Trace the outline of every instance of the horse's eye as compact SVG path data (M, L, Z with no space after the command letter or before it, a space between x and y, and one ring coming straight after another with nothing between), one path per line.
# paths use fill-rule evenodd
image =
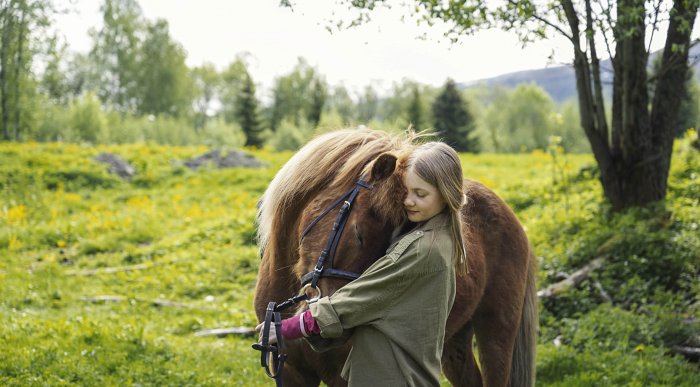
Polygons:
M355 235L360 245L363 245L363 239L362 234L359 229L357 224L355 224L354 227Z

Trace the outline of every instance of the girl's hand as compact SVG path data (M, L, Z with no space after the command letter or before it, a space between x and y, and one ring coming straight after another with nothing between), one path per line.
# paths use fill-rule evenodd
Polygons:
M276 330L274 329L274 325L272 325L270 331L268 341L268 345L276 344L277 343ZM263 333L262 331L264 324L265 323L260 323L260 324L256 326L255 330L260 333L259 334L259 338L258 342L262 344L262 337Z

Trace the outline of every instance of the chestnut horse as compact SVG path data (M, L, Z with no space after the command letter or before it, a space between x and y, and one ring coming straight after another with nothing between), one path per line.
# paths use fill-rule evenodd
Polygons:
M323 217L302 237L304 230L326 209L361 178L372 186L358 192L337 246L333 268L359 274L385 253L393 230L407 220L402 204L405 191L402 182L406 159L415 147L416 138L410 132L400 136L367 129L345 129L324 134L309 142L280 169L264 194L258 210L258 237L262 254L257 280L254 304L258 320L263 321L268 301L282 301L300 292L300 278L313 270L336 216L336 210ZM469 274L458 277L455 301L447 322L442 364L444 374L454 386L533 386L535 377L535 351L537 328L537 313L535 280L536 266L525 232L509 207L493 192L477 182L464 180L467 204L463 207ZM317 386L322 381L331 387L348 385L339 376L351 343L323 352L314 352L305 340L286 341L283 349L289 355L281 376L285 386ZM348 279L321 277L318 287L325 297L347 283ZM473 351L473 338L477 343L479 363L478 367ZM307 308L303 305L281 317L288 317Z

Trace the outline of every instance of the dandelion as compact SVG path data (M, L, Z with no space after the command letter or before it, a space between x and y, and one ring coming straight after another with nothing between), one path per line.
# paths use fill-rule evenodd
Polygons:
M11 235L9 239L8 248L10 251L14 251L19 250L22 246L22 242L18 239L16 235Z
M127 202L127 205L136 209L139 209L146 212L151 212L153 209L153 203L148 196L139 196L130 198Z
M81 198L81 196L77 194L73 193L64 193L63 196L63 200L67 202L80 202Z
M17 224L21 223L25 221L27 217L27 207L24 205L19 205L9 209L5 217L7 222L10 224Z
M187 218L198 218L203 217L204 213L198 204L194 203L187 211L186 214Z

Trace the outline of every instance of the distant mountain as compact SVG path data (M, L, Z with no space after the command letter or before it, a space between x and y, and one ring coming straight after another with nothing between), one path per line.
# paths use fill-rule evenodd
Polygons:
M566 66L554 66L540 69L515 72L467 83L460 84L461 88L467 88L480 85L493 86L497 85L509 88L513 88L520 84L534 83L547 91L554 101L560 102L577 97L575 76L573 66L568 65ZM608 59L601 62L601 79L606 97L611 95L613 74L612 71L611 61ZM700 81L700 45L691 47L690 57L696 80ZM649 63L652 63L653 57L661 53L660 50L653 53Z

